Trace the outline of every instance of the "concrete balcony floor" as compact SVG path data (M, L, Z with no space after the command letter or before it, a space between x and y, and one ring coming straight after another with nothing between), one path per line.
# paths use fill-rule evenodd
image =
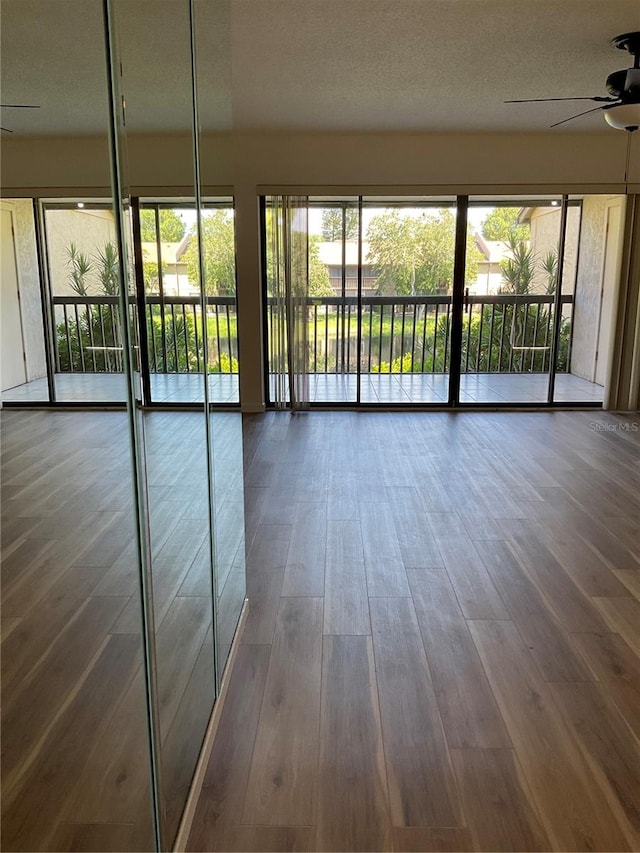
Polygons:
M448 397L448 374L361 374L361 402L367 404L426 404L445 405ZM461 376L460 402L465 403L492 404L546 403L549 374L494 374L468 373ZM124 402L126 396L124 374L60 373L55 378L57 401L79 404ZM203 401L203 374L151 374L152 400L158 403L194 403ZM311 403L355 404L357 399L357 376L353 374L318 374L309 375L309 394ZM555 402L571 404L603 402L603 387L571 374L557 374ZM223 406L237 404L239 400L238 375L215 374L209 376L209 394L211 403ZM2 392L3 402L20 403L48 402L47 379L39 379Z

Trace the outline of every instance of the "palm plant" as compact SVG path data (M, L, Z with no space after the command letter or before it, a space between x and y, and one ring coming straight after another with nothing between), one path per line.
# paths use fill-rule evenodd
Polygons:
M547 294L553 295L556 289L558 268L558 258L556 250L550 250L545 257L541 260L540 264L547 280L546 287Z
M118 250L114 242L108 242L105 246L103 250L99 250L94 257L98 270L98 277L104 293L111 296L118 295L119 261Z
M67 259L67 266L69 269L69 277L68 284L80 297L88 295L87 278L92 271L93 267L88 255L78 251L76 244L72 242L66 249Z
M506 286L505 290L517 295L528 293L534 274L534 255L532 250L524 241L516 239L512 234L507 243L512 256L501 262L501 270Z
M118 358L110 350L120 345L120 338L116 307L110 304L101 304L99 297L94 297L76 308L75 317L57 325L57 344L60 369L64 371L84 370L87 360L96 372L107 371L120 369ZM72 242L66 247L67 265L69 272L68 284L79 297L90 297L89 286L98 284L102 293L112 297L118 294L119 260L116 244L110 242L92 256L79 251L76 244Z

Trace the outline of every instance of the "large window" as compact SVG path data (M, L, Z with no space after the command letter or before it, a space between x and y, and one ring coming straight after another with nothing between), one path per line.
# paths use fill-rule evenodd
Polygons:
M287 251L287 197L265 198L267 352L270 402L290 402L286 389L294 361L287 356L294 340L304 339L304 360L296 348L295 383L304 369L308 405L543 405L555 403L601 404L610 350L623 209L619 197L546 197L372 198L306 198L306 283L293 291L287 276L292 266Z
M6 202L7 236L3 235L3 255L18 272L10 302L22 324L11 323L17 343L11 343L11 358L4 359L3 398L6 402L53 402L67 404L123 404L126 398L117 287L119 262L113 212L109 202L86 200L42 202L38 218L34 218L32 201ZM239 404L234 219L232 198L207 199L202 210L203 256L206 287L206 330L200 296L200 267L195 230L196 214L193 201L144 201L132 208L139 221L131 223L135 256L129 266L137 275L130 292L137 324L136 334L145 405L202 403L206 357L210 404L225 406ZM2 276L9 292L9 275ZM41 251L38 255L38 231Z

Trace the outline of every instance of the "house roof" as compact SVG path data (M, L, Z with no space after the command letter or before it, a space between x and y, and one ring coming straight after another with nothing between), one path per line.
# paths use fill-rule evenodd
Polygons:
M318 242L318 252L321 261L328 266L338 266L342 265L343 251L341 241L327 241L325 242ZM345 241L345 249L346 265L350 266L354 266L358 264L358 245L357 241ZM371 262L368 257L369 249L369 244L363 241L362 246L362 261L364 265L369 265Z
M180 263L186 249L190 240L190 235L187 234L181 241L175 242L161 242L161 253L163 262L173 264ZM141 244L143 257L145 261L157 262L157 246L156 242L143 242Z
M486 261L492 264L498 264L509 254L508 245L503 241L488 240L479 232L474 235L474 237L477 247L484 257Z

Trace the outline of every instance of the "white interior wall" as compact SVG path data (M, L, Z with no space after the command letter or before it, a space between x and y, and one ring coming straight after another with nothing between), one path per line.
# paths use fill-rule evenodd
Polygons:
M623 191L627 135L606 130L598 133L469 133L465 134L245 132L206 134L201 137L202 185L214 187L240 185L318 188L349 187L358 189L426 187L475 191L511 188L512 193L534 189L616 192ZM3 141L2 180L6 195L71 195L79 190L88 195L110 192L107 137L56 137L24 137ZM132 136L127 139L129 180L132 191L147 189L188 190L194 186L189 136ZM633 191L640 192L640 137L634 138L629 179Z

